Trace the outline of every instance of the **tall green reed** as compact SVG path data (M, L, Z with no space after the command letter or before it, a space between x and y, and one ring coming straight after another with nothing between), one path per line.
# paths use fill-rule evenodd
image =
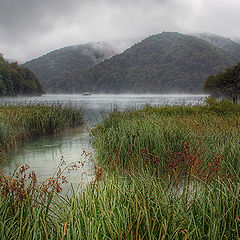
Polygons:
M9 214L12 208L12 202L7 198L0 197L1 212L0 217L1 239L240 239L240 199L239 168L237 164L239 160L239 136L238 123L239 113L234 104L231 111L216 107L211 105L181 108L174 107L156 108L148 107L141 111L114 112L100 125L92 131L93 143L96 148L97 162L101 167L96 168L96 179L80 194L75 193L65 199L57 195L51 199L50 204L43 204L37 208L33 205L17 209L13 214ZM179 185L172 179L172 175L180 174L184 175L189 169L191 174L195 176L191 181L181 181Z
M1 239L239 239L240 233L240 208L239 204L240 196L240 185L233 182L229 179L224 182L219 178L207 184L199 180L177 188L173 184L151 175L147 169L144 174L122 175L105 173L105 177L101 182L95 181L81 194L73 193L72 197L63 198L57 195L53 198L51 194L45 204L34 206L30 200L30 193L13 212L12 197L6 198L0 197L0 229Z
M65 128L69 127L73 127L80 126L84 124L84 114L82 109L75 109L71 106L63 106L59 104L53 104L48 106L39 104L33 105L14 105L0 106L0 151L3 153L11 149L15 149L25 141L33 137L37 136L50 134L59 132Z
M216 176L221 174L226 176L228 174L235 178L239 179L238 174L240 170L239 164L240 154L239 136L240 106L226 102L199 106L189 106L171 107L169 106L158 108L147 106L144 110L120 112L116 111L112 113L98 126L92 130L92 142L96 150L97 158L102 165L110 167L117 166L123 169L132 169L139 170L149 163L163 176L170 167L173 161L179 165L174 167L178 175L183 175L183 167L188 168L191 160L191 167L198 167L201 175L205 171L204 176L211 178L205 175L212 173L214 169L218 172ZM225 110L226 106L230 108ZM188 151L185 150L188 146ZM209 173L206 172L209 168Z

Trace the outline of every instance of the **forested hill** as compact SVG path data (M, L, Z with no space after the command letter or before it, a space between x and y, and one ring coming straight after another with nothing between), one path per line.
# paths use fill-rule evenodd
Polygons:
M4 60L4 59L0 53L0 96L4 96L25 95L41 95L45 93L37 77L28 69L24 67L20 66L15 62L10 63Z
M196 34L197 37L215 46L219 47L236 56L237 57L239 57L240 55L240 44L228 38L220 36L215 34L207 33L199 33L201 34Z
M238 62L239 58L227 51L198 38L178 33L168 32L163 33L149 37L128 49L124 52L111 58L84 71L77 71L62 78L57 79L55 83L56 91L61 92L91 92L114 93L132 92L135 93L172 93L177 92L194 93L198 93L202 92L202 88L205 81L208 76L222 71L226 68Z
M114 47L110 44L102 42L96 43L91 43L65 47L51 52L41 57L32 60L25 63L23 66L27 67L33 71L39 79L47 91L52 89L48 86L54 85L53 83L55 78L60 77L77 70L81 70L93 66L114 55L117 53Z

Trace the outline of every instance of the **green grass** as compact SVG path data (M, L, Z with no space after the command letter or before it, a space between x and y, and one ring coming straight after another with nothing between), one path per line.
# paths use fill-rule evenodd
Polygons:
M124 177L117 175L106 175L104 180L88 187L88 189L79 196L69 197L66 201L59 198L49 198L45 204L37 207L32 206L27 199L13 212L11 198L1 198L0 206L1 239L123 239L239 239L240 233L240 218L239 220L240 208L239 204L240 198L240 185L232 183L230 180L223 182L217 178L210 184L206 184L202 182L195 182L177 189L172 184L168 184L164 181L147 173L143 176L139 175Z
M56 184L61 174L56 176L50 185L46 184L41 186L34 185L35 178L30 178L30 183L22 184L22 176L2 177L0 188L0 239L135 239L214 239L240 239L240 189L239 172L240 148L239 141L240 105L224 102L217 103L210 99L206 106L184 107L163 107L159 108L147 106L144 110L139 111L113 112L100 124L92 130L92 142L96 150L97 164L95 181L87 187L85 191L79 194L75 193L63 200L57 193L58 189Z
M39 104L37 105L29 105L25 106L21 105L14 106L12 105L0 106L0 152L3 153L7 152L7 151L16 149L21 146L23 142L33 137L55 133L56 133L68 127L74 127L83 125L84 121L83 111L74 109L70 106L64 107L58 104L53 104L48 106Z
M92 130L92 142L96 150L98 160L101 166L107 168L116 166L121 170L132 169L138 170L150 164L158 174L158 176L167 175L171 171L175 170L175 174L185 175L186 171L192 171L197 175L207 178L215 177L211 175L230 176L239 180L240 164L239 165L240 153L240 106L225 101L218 103L212 103L205 106L191 106L169 107L169 106L158 108L149 106L140 111L113 112L98 126Z

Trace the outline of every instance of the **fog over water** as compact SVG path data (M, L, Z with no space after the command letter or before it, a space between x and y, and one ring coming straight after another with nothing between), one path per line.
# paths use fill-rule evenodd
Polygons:
M67 175L69 182L73 184L74 188L84 185L93 179L94 175L94 163L92 153L87 158L82 152L93 153L93 150L89 142L90 139L88 131L92 126L101 121L102 117L105 116L114 109L121 111L128 109L142 109L146 104L155 105L175 105L202 104L207 96L205 95L163 95L121 94L117 95L111 94L94 94L85 96L80 94L67 95L53 94L49 94L41 97L35 97L1 98L0 101L2 104L7 103L20 104L37 103L52 104L50 103L70 104L77 108L83 108L85 113L87 123L84 128L71 129L67 130L62 133L57 135L40 137L33 139L26 143L20 152L9 154L9 158L5 165L5 172L12 172L16 167L22 163L27 163L32 170L36 171L38 177L41 181L53 175L63 155L66 163L71 163L75 161L84 161L84 166L79 169L68 174ZM70 190L70 184L65 186L65 191Z
M121 111L129 108L133 108L138 109L143 108L146 104L155 105L173 105L198 104L203 102L207 96L203 94L201 95L177 94L93 94L89 95L75 94L49 94L38 97L8 97L0 99L0 103L4 104L6 102L16 104L20 103L24 104L33 103L38 103L49 104L53 103L66 104L70 104L74 107L79 108L83 108L86 116L88 125L98 122L101 118L103 113L111 111L115 108Z

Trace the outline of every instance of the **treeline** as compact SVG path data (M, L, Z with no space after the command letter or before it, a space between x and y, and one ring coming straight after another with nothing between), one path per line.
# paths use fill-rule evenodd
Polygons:
M4 59L1 53L0 56L0 96L5 96L26 95L40 95L45 93L45 92L38 79L30 70L24 67L18 65L17 62L10 63L5 60Z
M219 97L231 97L233 98L233 102L237 101L238 95L240 92L240 63L238 63L238 64L229 68L225 69L225 71L217 74L215 75L210 75L207 79L205 83L203 88L205 92L211 94L212 96Z
M239 57L232 55L229 51L213 45L196 37L186 35L178 33L164 32L163 33L152 36L144 40L130 48L123 53L115 56L103 62L85 70L80 70L59 78L53 82L56 92L67 92L71 93L84 92L125 93L123 92L146 93L174 93L178 92L193 93L198 93L202 92L203 85L208 76L222 71L227 67L234 65L239 61Z

